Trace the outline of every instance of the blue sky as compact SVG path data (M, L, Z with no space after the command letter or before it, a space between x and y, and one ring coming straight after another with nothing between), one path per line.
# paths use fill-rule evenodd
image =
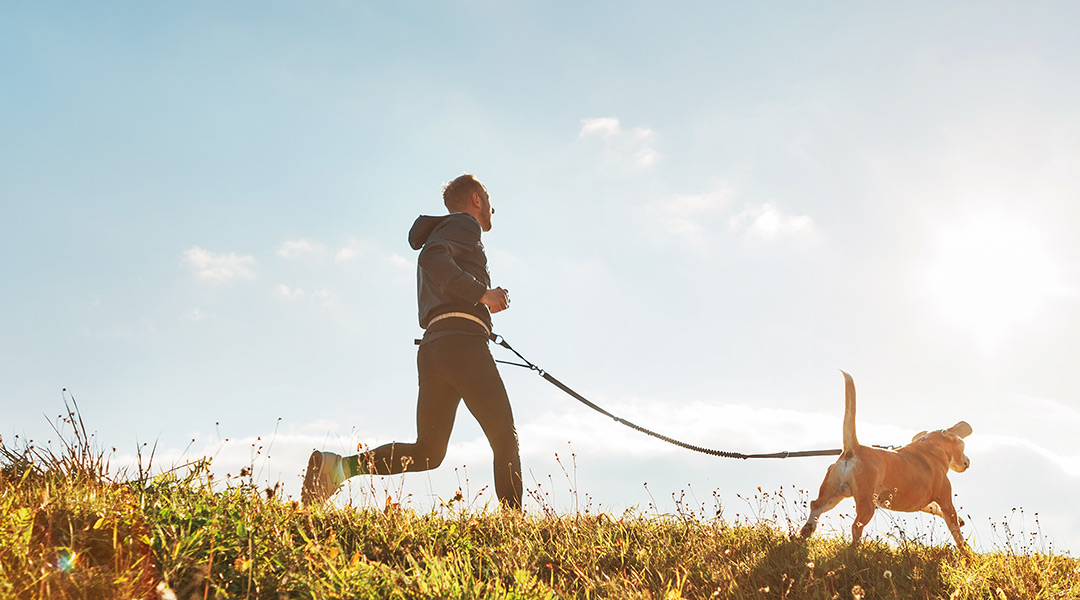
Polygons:
M970 421L972 470L952 478L974 545L990 550L1004 542L995 527L1021 507L1055 549L1080 549L1080 524L1068 498L1080 490L1080 458L1071 442L1080 423L1077 381L1080 265L1080 53L1073 30L1079 11L1072 3L916 2L895 6L715 3L336 2L6 3L0 8L0 245L6 294L0 300L0 435L45 440L63 407L62 388L73 391L91 428L122 464L141 443L157 444L162 468L208 454L224 474L256 460L260 478L296 495L306 455L314 446L338 451L414 436L416 307L415 262L405 236L417 214L441 214L440 186L465 171L486 182L498 214L485 242L495 283L511 290L514 308L496 316L496 329L526 356L613 413L699 445L748 452L834 447L840 443L843 368L858 384L861 440L898 445L920 431ZM525 370L503 368L521 439L526 479L562 511L588 500L604 510L671 505L682 489L710 506L715 492L729 517L752 516L756 490L815 490L830 460L725 462L665 446L596 415ZM358 483L338 500L360 502L389 489L423 509L466 484L479 504L490 498L490 458L478 426L461 410L446 464L434 473ZM903 526L910 532L935 527L930 517ZM870 529L887 536L892 521L880 516Z

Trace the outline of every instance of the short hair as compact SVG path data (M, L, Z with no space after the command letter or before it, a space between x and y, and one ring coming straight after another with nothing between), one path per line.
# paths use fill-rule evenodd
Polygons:
M444 203L448 210L455 211L466 207L470 201L473 193L482 193L485 189L479 180L472 174L467 173L460 176L444 186L443 191L443 197Z

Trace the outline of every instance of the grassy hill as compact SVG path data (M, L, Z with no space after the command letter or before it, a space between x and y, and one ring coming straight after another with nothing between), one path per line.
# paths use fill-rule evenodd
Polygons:
M110 476L101 454L95 454L80 432L61 454L31 448L0 448L0 598L253 598L277 600L283 598L736 598L849 599L988 598L997 599L1080 598L1080 561L1067 556L1021 552L965 554L950 546L870 542L852 550L842 539L819 536L804 545L773 526L730 525L720 518L686 515L602 514L508 513L448 506L423 514L388 504L385 508L305 510L273 489L261 489L249 481L216 486L205 462L152 478Z

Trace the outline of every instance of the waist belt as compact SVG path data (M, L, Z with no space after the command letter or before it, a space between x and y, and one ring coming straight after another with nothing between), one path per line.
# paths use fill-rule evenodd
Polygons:
M487 336L491 335L490 329L484 321L478 317L472 314L464 312L450 312L441 314L433 318L429 322L428 327L437 322L444 319L454 317L464 318L472 321L480 325L484 330Z

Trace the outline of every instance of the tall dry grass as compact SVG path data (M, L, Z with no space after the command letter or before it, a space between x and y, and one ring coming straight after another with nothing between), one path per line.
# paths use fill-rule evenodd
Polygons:
M633 510L617 515L580 510L561 515L544 502L544 492L532 490L528 514L478 508L461 495L428 513L405 509L388 493L385 505L304 510L276 489L256 486L251 478L215 483L207 459L151 476L152 453L131 472L111 473L106 455L88 434L76 407L56 427L64 440L55 451L20 443L0 449L0 598L268 598L643 598L789 598L793 599L878 598L1080 598L1080 563L1074 558L1008 545L1000 552L966 555L950 545L925 544L915 540L873 541L854 549L839 537L820 536L804 544L793 540L783 492L750 498L764 517L756 522L727 523L720 506L691 508L678 497L675 514Z

